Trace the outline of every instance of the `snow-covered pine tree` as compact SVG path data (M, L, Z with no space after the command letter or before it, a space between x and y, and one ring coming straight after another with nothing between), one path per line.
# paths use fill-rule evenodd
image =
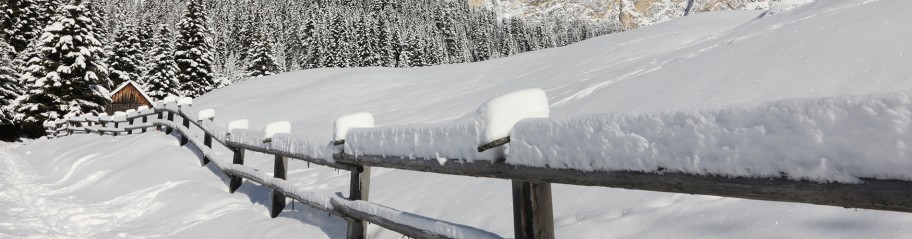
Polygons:
M118 32L113 44L113 52L109 59L110 77L114 87L131 80L139 82L139 78L143 71L142 59L143 53L141 50L142 46L134 26L129 23L125 23Z
M148 66L153 59L152 51L155 45L152 40L155 36L155 25L147 21L141 19L138 25L137 32L137 36L139 40L140 45L139 52L142 54L137 58L141 61L138 62L140 66L143 66L143 72L141 72L140 79L144 77L147 70L145 67Z
M15 55L14 49L6 42L0 42L0 127L14 125L14 114L15 101L19 96L21 90L18 82L20 77L18 73L13 67L12 62Z
M65 5L40 37L36 45L38 53L26 63L28 71L23 74L26 90L20 100L17 119L21 122L27 135L33 137L44 134L42 125L44 121L57 119L68 114L82 114L99 113L103 111L103 106L111 100L108 98L110 85L108 78L107 66L104 62L106 56L97 39L97 19L93 18L81 0L75 0L70 4Z
M252 42L252 45L247 55L250 62L247 68L247 76L251 78L272 75L279 72L279 66L274 57L268 40L261 32L259 39Z
M180 31L180 35L176 44L175 60L179 70L177 74L177 78L180 85L180 91L184 96L197 97L213 89L217 86L212 73L212 67L211 48L208 37L210 33L207 23L206 14L201 0L188 0L186 13L179 25Z
M178 92L179 88L176 77L177 67L173 55L174 51L172 41L172 35L166 24L160 24L157 30L157 34L153 37L152 44L152 56L147 67L148 71L144 74L147 75L139 82L146 90L147 94L155 100L161 100L168 96L180 96Z
M319 44L316 34L317 23L312 16L309 20L301 25L299 31L299 39L301 51L298 61L300 68L305 69L312 68L316 68L317 60L318 58L316 54L317 48Z
M7 141L13 141L19 136L19 128L18 123L15 119L15 114L14 110L16 105L16 100L19 96L20 89L19 84L19 75L12 65L13 59L15 56L15 50L5 41L0 43L0 140Z
M395 67L397 62L398 42L398 35L393 25L389 21L390 15L393 15L392 11L384 8L378 15L377 37L378 45L377 53L379 57L378 60L378 66L389 67ZM377 6L385 6L382 1L376 1Z
M38 4L33 0L7 0L4 9L4 15L2 20L3 34L3 41L7 42L14 48L16 52L22 52L34 38L38 37L42 27L39 23L40 13Z
M378 38L374 28L375 23L368 19L369 18L365 16L360 18L357 24L355 25L356 29L355 36L357 51L357 55L354 66L362 67L375 66L380 65L379 46Z

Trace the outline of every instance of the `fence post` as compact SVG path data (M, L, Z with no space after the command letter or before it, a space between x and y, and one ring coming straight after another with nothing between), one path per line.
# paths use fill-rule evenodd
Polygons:
M159 120L163 120L164 118L164 113L162 112L158 112L158 114L156 115L158 115L157 119ZM156 129L159 131L162 131L163 126L162 125L158 125Z
M233 193L241 186L243 178L239 176L233 175L229 175L230 180L229 185L229 193ZM233 164L242 165L244 164L244 160L245 150L241 148L231 148L234 154L233 159Z
M286 203L285 195L277 190L273 189L272 192L272 200L271 217L275 219L284 208ZM274 178L284 179L283 180L287 179L287 168L288 162L287 158L277 155L275 157Z
M551 187L550 183L540 183L512 180L512 185L515 237L518 239L554 239L554 230L552 200Z
M212 138L210 134L206 133L203 134L205 134L204 139L204 145L210 149L212 148ZM207 155L206 157L205 154L203 158L202 166L204 166L210 162L210 160Z
M181 135L180 142L180 146L183 146L187 144L188 142L188 135L190 132L183 132ZM189 131L190 127L190 123L186 116L182 116L183 120L183 126Z
M369 201L370 174L371 168L366 166L359 166L357 171L352 171L351 175L350 189L349 200L360 200ZM347 235L347 239L366 239L366 227L367 223L361 220L352 220L348 222Z
M171 113L170 110L168 113L167 120L173 122L174 115L172 111ZM169 127L168 127L166 131L166 134L171 134L173 131L173 129Z
M101 119L101 115L98 116L100 126L98 131L99 135L104 135L104 131L100 129L106 128L106 123Z
M148 116L146 115L144 115L142 119L142 123L145 124L148 122ZM145 127L143 127L141 132L144 133L148 132L147 131L147 128Z

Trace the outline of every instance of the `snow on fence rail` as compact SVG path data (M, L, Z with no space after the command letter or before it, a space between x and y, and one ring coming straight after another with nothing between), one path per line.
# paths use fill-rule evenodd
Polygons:
M177 102L157 102L153 109L142 109L115 117L101 116L74 117L46 124L50 138L80 132L119 135L156 127L167 132L178 130L182 144L192 143L203 152L203 164L211 162L232 178L228 191L234 192L244 178L274 189L272 216L277 216L284 206L285 196L349 220L349 238L364 238L365 221L412 237L427 238L495 238L499 236L478 229L401 212L368 202L370 167L382 167L435 173L508 179L513 181L515 237L520 238L554 238L550 183L597 186L680 193L698 194L907 212L912 212L912 152L906 146L912 143L912 100L904 93L856 97L792 100L751 107L631 116L605 114L563 119L548 119L547 99L541 90L525 90L493 99L480 108L475 117L465 122L438 125L374 126L373 117L366 113L342 117L337 121L332 139L321 143L309 142L291 135L286 123L261 131L247 129L247 121L232 121L226 130L213 122L215 111L191 112L192 100L183 99ZM298 190L285 180L288 158L296 159L351 172L351 186L348 200L334 195L318 195ZM244 152L249 150L277 156L274 178L243 165ZM213 140L231 149L231 159L211 149ZM204 134L196 136L190 132L191 125L200 128ZM175 114L181 118L181 124L174 120Z

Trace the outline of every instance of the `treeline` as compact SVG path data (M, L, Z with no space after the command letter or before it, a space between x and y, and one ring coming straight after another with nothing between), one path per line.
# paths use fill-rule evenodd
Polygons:
M100 113L108 102L111 89L127 81L136 81L156 100L170 95L195 97L243 79L301 69L331 67L413 67L481 61L539 49L561 46L613 31L620 27L551 18L528 21L518 18L501 18L489 9L473 9L464 1L430 0L374 1L322 0L298 1L261 0L169 0L147 1L121 0L7 0L0 3L3 10L0 76L0 130L28 125L34 135L40 134L39 123L73 114Z
M562 46L614 31L621 27L596 24L588 21L570 21L554 18L529 21L518 18L499 18L489 9L470 7L466 1L426 0L372 0L364 1L330 0L288 1L274 0L205 0L212 32L212 40L215 77L225 84L267 72L284 72L310 68L383 66L388 67L410 67L481 61L539 49ZM164 21L171 24L181 17L173 15L176 3L165 0L146 6L145 12L152 12L146 22ZM271 55L273 59L251 59L254 51L258 51L260 56ZM255 62L260 67L251 67Z

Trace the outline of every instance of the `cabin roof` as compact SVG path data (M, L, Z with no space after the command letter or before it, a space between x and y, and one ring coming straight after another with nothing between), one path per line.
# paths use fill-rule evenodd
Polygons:
M139 91L143 98L144 97L150 103L154 102L151 97L150 97L144 92L143 88L139 86L139 84L132 80L123 83L118 87L112 91L111 92L111 97L108 98L113 98L113 95L125 88L128 85L133 85L133 87Z

